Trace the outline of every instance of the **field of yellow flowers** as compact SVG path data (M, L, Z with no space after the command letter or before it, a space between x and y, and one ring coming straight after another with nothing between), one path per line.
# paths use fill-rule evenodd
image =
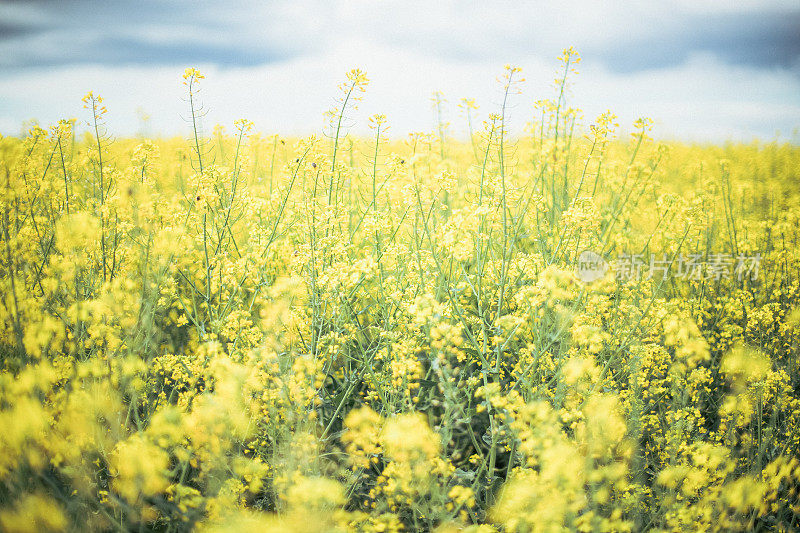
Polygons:
M345 128L369 81L361 70L348 73L329 116L330 131L301 140L255 134L249 121L237 120L233 134L200 128L202 73L188 68L184 76L191 139L110 138L111 116L98 95L85 96L81 136L71 120L0 143L0 531L504 531L719 531L800 529L800 245L800 148L793 144L693 145L654 142L646 118L622 136L610 111L582 129L579 111L567 104L565 87L578 57L567 50L552 100L540 100L524 136L507 132L509 106L523 107L519 69L507 66L499 80L502 105L485 113L467 99L460 103L471 132L466 142L450 137L448 124L399 140L391 136L385 116L373 116L371 138L355 138Z

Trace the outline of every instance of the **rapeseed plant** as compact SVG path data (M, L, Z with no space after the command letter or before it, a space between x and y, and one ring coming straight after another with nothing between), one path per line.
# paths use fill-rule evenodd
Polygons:
M702 146L655 142L647 117L635 121L630 137L617 137L618 119L608 110L583 129L581 111L570 105L569 83L580 56L565 49L553 99L539 101L522 137L509 134L509 111L521 101L522 70L508 64L498 79L502 105L481 117L473 99L461 100L469 138L461 143L446 120L445 95L434 94L435 129L394 140L385 115L371 116L369 139L349 135L353 111L369 85L364 71L350 71L328 116L327 137L260 137L246 119L203 135L202 73L191 67L183 73L191 139L113 139L107 132L114 120L99 94L84 97L88 133L77 135L75 120L64 120L47 130L34 125L25 138L0 137L0 529L11 531L113 530L168 531L571 531L796 530L800 528L800 365L799 149L789 144ZM604 270L582 279L580 259L587 250L602 258Z

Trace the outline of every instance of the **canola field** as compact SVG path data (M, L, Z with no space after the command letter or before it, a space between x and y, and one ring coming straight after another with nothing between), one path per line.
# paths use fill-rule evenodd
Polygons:
M611 112L586 120L568 99L567 86L578 56L567 49L552 98L535 102L520 92L523 73L508 65L497 80L502 102L495 110L460 101L463 128L441 122L429 132L393 137L390 117L370 117L371 136L350 135L354 108L368 91L368 75L356 69L345 76L324 132L300 140L256 133L250 121L238 120L231 131L202 129L202 73L188 68L183 77L191 137L173 139L113 138L113 111L91 92L72 112L81 117L0 142L0 531L433 531L444 532L625 531L796 531L800 529L800 245L800 147L790 143L691 145L653 141L649 119L620 126ZM530 113L524 135L508 132L511 106L516 117ZM466 140L450 132L469 128Z

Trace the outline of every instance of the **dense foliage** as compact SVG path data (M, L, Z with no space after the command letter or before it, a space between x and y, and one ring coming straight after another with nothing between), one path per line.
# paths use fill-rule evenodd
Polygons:
M91 125L82 137L70 121L0 141L0 525L3 531L109 530L456 531L796 530L800 528L800 370L798 366L800 275L800 148L786 144L695 146L651 141L648 120L637 121L631 136L616 137L615 117L607 112L583 130L579 111L567 105L565 85L578 57L568 49L554 99L539 101L525 135L510 137L506 125L512 100L517 117L525 107L519 70L508 66L500 80L503 104L478 127L474 102L461 102L471 134L465 143L450 136L449 126L391 141L384 116L372 117L373 138L347 136L348 117L368 83L364 72L352 71L342 86L325 136L294 140L256 135L243 119L231 136L219 127L209 136L200 129L200 73L189 68L184 75L192 139L110 138L101 97L86 95L84 117ZM592 283L578 277L579 256L587 249L605 258L611 268ZM621 257L643 258L623 273Z

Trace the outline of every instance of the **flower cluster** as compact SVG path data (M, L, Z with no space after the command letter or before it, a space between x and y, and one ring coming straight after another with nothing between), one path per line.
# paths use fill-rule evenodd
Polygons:
M204 137L198 96L203 75L191 67L183 74L191 139L112 139L106 132L115 118L91 92L83 100L90 127L83 135L73 119L48 129L33 127L25 138L0 137L0 529L4 531L438 531L500 532L567 531L797 530L800 526L800 254L799 148L780 144L701 146L653 142L649 118L634 122L632 136L615 137L616 117L608 111L587 126L565 90L580 58L572 48L563 53L554 99L538 101L524 137L509 137L506 108L522 102L520 68L508 65L498 79L504 104L481 117L474 100L462 100L470 139L460 143L444 118L448 100L436 93L437 130L392 140L383 114L371 117L372 137L363 139L347 133L369 80L361 70L350 71L328 116L329 138L260 137L245 118ZM602 257L759 258L758 275L731 275L621 276L609 268L588 280L579 277L579 264L587 249Z

